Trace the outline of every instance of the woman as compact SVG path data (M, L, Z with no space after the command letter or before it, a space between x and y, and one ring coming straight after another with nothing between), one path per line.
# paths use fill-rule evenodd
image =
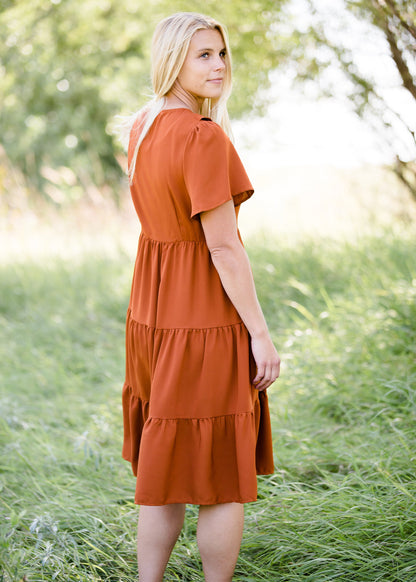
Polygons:
M126 380L123 390L124 436L123 457L130 462L137 479L135 502L140 505L138 529L139 582L160 582L183 523L186 503L200 505L197 536L206 581L216 582L231 581L240 548L243 525L243 503L257 500L256 475L273 473L270 423L265 390L279 375L280 362L257 299L248 259L239 236L236 221L239 205L251 196L253 189L228 135L229 125L226 103L231 90L231 62L226 31L217 21L195 13L177 13L161 22L154 33L152 53L154 100L135 116L130 135L128 156L131 193L142 227L139 243L126 326Z

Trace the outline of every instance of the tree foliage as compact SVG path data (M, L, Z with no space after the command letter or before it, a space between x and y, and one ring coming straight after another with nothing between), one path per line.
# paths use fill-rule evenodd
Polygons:
M155 25L162 17L179 10L201 11L218 18L228 24L235 63L235 89L230 107L232 115L237 116L253 108L259 88L267 86L269 70L278 66L284 57L285 45L278 46L273 26L287 0L242 0L218 4L214 1L122 0L18 0L14 2L3 2L0 18L0 100L2 107L0 122L0 142L12 164L18 167L37 191L43 191L58 203L72 197L97 196L109 189L116 193L122 171L116 157L120 150L115 137L111 134L110 124L114 115L121 112L128 113L138 109L150 95L149 58L151 35Z
M300 42L293 45L292 59L297 61L298 80L312 79L320 84L323 94L338 95L344 91L358 115L364 118L377 130L384 145L395 158L394 170L416 200L416 4L408 0L343 0L333 4L339 8L331 13L326 12L323 4L318 0L307 0L306 6L309 14L308 27L298 35ZM333 72L335 62L344 79ZM332 68L332 74L326 74Z
M183 10L200 11L214 16L228 25L234 60L234 90L230 103L231 116L237 117L252 110L259 112L266 103L270 71L290 65L293 77L300 83L310 80L323 94L338 95L345 93L356 111L378 130L386 149L396 157L395 171L416 197L416 5L408 0L256 0L233 0L221 3L210 0L11 0L0 0L0 149L1 165L20 169L31 191L43 192L57 203L87 196L93 199L109 193L117 197L122 171L117 160L121 149L110 128L114 114L136 111L150 95L149 56L152 31L159 20L172 12ZM387 63L385 73L366 68L366 47L380 52L380 63ZM298 7L293 22L289 17L292 6ZM6 184L0 171L0 188Z

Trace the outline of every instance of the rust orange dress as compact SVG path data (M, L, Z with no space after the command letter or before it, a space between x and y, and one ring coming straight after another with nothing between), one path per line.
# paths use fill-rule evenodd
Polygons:
M256 391L251 382L255 373L248 332L224 290L206 244L198 214L233 199L237 215L239 205L251 196L253 189L233 145L218 124L187 109L162 110L156 118L140 147L131 192L141 227L126 326L126 377L123 389L124 442L123 457L130 462L137 479L135 503L146 505L185 503L207 505L229 502L249 502L257 499L257 474L270 474L274 470L269 412L266 393ZM144 120L138 119L132 129L129 147L129 163Z

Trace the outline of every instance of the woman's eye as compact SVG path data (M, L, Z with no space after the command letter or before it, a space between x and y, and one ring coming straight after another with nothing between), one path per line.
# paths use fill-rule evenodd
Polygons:
M210 53L209 52L205 52L200 55L200 58L202 58L206 59L210 57ZM226 51L224 50L219 53L219 56L223 59L224 59L226 55Z

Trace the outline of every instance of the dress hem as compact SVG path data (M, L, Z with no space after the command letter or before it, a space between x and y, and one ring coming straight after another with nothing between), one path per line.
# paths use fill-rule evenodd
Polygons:
M255 502L258 500L257 495L256 497L244 498L219 499L217 500L198 502L200 501L190 501L186 498L172 501L166 501L162 503L158 503L147 501L145 502L136 500L133 501L136 505L151 506L161 506L175 504L182 504L204 506L216 505L228 503L238 503L242 504Z

